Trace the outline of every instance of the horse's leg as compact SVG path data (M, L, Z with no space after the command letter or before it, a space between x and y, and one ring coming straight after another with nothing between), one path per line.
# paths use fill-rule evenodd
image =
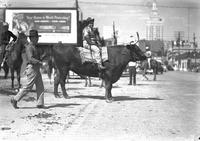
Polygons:
M153 80L156 81L156 79L157 69L155 68L153 68L154 78Z
M146 69L147 71L146 67L143 71L143 76L147 81L148 79L148 77L146 75Z
M9 68L6 62L5 61L3 68L3 69L5 73L4 77L6 80L9 72Z
M47 69L47 75L50 81L50 84L52 84L51 79L53 67L52 69L48 64Z
M106 102L111 103L113 100L111 92L112 87L112 83L108 80L105 80L105 94Z
M54 81L54 95L56 98L60 98L60 95L58 93L58 86L60 82L60 75L58 70L56 69L55 68Z
M18 87L18 91L21 87L21 83L20 80L21 78L20 77L21 67L21 65L19 69L17 69L17 75Z
M14 87L14 70L15 69L11 68L11 82L12 80L11 85L12 90Z

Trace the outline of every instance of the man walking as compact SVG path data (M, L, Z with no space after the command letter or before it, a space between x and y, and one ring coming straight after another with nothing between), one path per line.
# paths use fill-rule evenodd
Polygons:
M152 53L149 46L146 46L146 52L145 52L147 59L148 64L148 68L151 69L151 63L150 62L152 57Z
M38 35L38 31L36 30L30 30L29 35L30 43L25 43L26 52L27 58L27 66L25 72L25 73L27 77L27 83L17 94L17 95L11 98L11 103L12 105L15 109L18 108L17 103L18 102L27 94L29 90L31 90L35 83L37 95L37 108L44 108L44 97L43 92L44 94L44 87L41 74L40 71L40 67L42 63L41 61L41 57L42 51L41 49L37 47L37 45L40 35Z

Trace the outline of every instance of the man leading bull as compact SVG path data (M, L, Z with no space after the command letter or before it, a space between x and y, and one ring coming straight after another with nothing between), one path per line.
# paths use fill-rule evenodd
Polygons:
M34 84L35 84L36 88L37 98L37 108L44 108L44 87L41 74L40 71L40 66L42 65L43 51L42 49L38 47L38 43L39 37L42 35L38 35L38 31L36 30L30 30L29 33L30 44L27 40L25 44L25 48L27 59L27 64L26 68L25 73L27 77L27 82L25 86L13 97L11 99L12 106L16 109L18 108L17 103L18 102L32 89Z
M100 71L105 69L105 68L102 64L102 62L100 54L100 43L96 38L94 31L94 19L90 17L88 17L87 20L87 25L83 30L83 47L87 49L90 49L91 50L92 58L95 59L98 65L98 68Z

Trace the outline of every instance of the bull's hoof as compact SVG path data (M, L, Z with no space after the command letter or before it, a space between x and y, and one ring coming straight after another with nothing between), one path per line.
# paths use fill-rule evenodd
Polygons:
M106 100L107 103L111 103L115 100L113 98L109 98L107 99Z

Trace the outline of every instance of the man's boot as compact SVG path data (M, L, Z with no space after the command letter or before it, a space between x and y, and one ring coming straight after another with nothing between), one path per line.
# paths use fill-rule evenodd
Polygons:
M17 102L12 96L11 101L11 103L14 108L16 109L20 108L17 106Z

